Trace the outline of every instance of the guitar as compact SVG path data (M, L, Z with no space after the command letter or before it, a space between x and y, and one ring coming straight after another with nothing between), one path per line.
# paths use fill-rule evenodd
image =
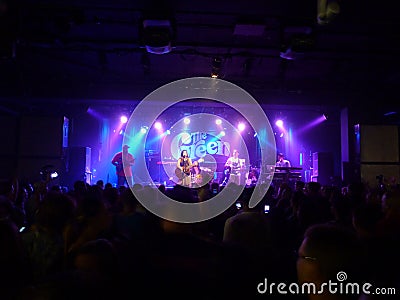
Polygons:
M175 170L175 174L179 180L183 179L184 175L190 175L190 169L193 167L194 163L193 161L192 164L188 165L185 165L182 169L178 167ZM205 161L203 160L205 159L201 158L196 161L200 163Z
M118 173L122 171L124 167L125 166L132 166L134 163L134 158L132 162L126 162L128 161L123 162L122 158L118 160L118 164L116 164L116 170Z
M229 166L225 166L224 171L225 176L229 174L235 174L240 173L238 172L242 169L241 166L233 167Z

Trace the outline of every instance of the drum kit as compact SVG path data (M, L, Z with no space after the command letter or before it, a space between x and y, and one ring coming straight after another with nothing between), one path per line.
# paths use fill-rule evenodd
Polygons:
M250 185L248 186L254 185L256 184L259 178L260 173L260 169L255 167L250 166L249 171L247 174L246 179L246 185Z
M237 173L242 175L243 180L239 180L243 183L248 186L255 185L257 182L259 178L260 174L260 169L254 166L249 165L248 168L245 168L235 173L235 170L232 170L230 166L228 166L224 167L223 178L222 185L226 185L229 180L229 178L231 174L235 174Z
M191 182L193 186L201 186L205 184L210 181L214 177L213 174L214 173L210 168L204 167L200 167L201 172L197 174L192 173L191 176Z

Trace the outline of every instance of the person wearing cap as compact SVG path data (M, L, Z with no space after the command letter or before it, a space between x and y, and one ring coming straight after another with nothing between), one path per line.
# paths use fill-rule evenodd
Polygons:
M284 154L282 153L278 153L277 158L278 156L278 159L276 163L276 166L279 167L291 167L291 164L289 160L285 159Z
M124 145L122 151L115 154L111 162L116 167L117 183L118 187L128 185L128 187L133 185L133 178L132 167L135 161L135 159L132 154L129 153L128 150L130 148L128 145Z

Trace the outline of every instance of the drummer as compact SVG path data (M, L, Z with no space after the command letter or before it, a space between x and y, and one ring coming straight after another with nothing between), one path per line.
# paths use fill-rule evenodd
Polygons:
M246 185L255 185L257 182L259 174L258 173L257 168L253 167L251 167L247 176Z
M194 176L195 174L195 176L200 174L201 173L201 169L198 161L194 161L192 165L191 172Z

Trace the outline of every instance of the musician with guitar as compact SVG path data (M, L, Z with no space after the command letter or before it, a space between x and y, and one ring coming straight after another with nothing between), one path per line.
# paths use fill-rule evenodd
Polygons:
M133 176L131 167L132 167L135 161L135 159L132 154L131 155L128 151L129 146L128 145L124 145L122 151L115 154L111 162L116 167L117 183L118 187L123 186L128 185L128 187L133 185Z
M176 166L177 167L175 172L179 180L178 184L182 184L181 185L186 187L190 187L191 183L191 174L192 162L188 154L187 150L182 150Z
M224 183L226 184L227 181L235 183L240 186L241 178L241 172L244 167L242 163L243 160L239 159L239 154L238 150L234 149L231 157L229 157L225 164L225 176Z

